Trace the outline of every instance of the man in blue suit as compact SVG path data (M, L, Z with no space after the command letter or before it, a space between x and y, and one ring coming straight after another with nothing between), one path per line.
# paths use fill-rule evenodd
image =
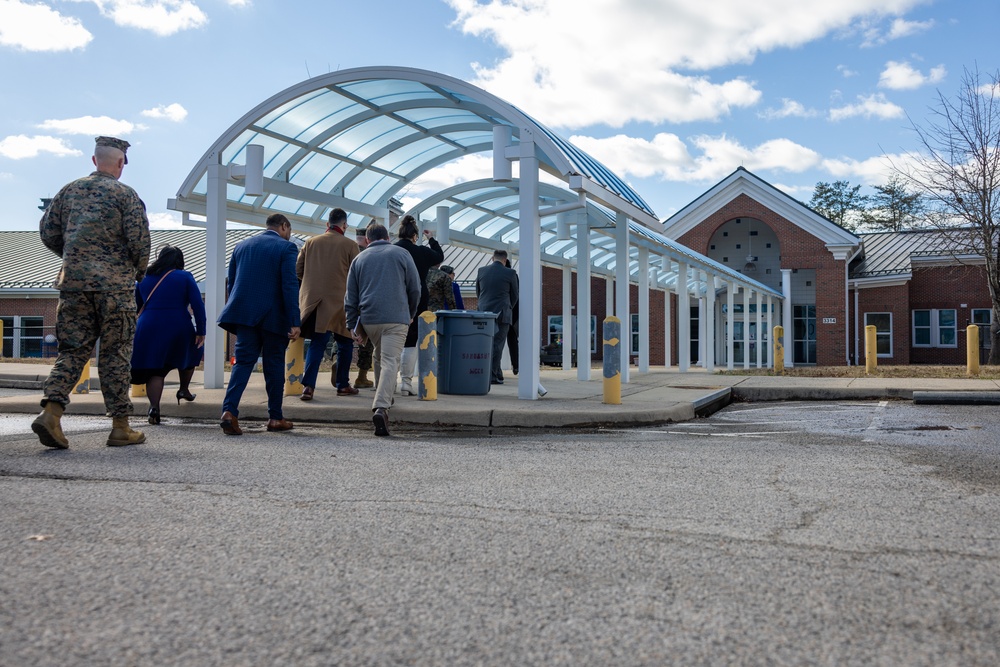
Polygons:
M243 435L238 422L239 403L258 357L262 358L269 412L268 431L286 431L293 428L292 422L283 418L282 409L285 353L289 340L295 340L300 334L300 313L298 305L298 283L295 267L299 248L290 241L291 223L283 214L273 214L267 218L265 231L236 245L228 268L228 297L218 321L219 326L236 335L235 360L224 400L220 426L227 435Z

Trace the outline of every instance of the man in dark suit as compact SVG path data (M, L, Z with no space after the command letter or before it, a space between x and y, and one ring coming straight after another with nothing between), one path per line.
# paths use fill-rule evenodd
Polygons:
M497 313L497 328L494 333L492 351L491 384L503 384L503 376L501 368L501 356L513 318L513 307L518 302L519 286L517 273L504 265L507 258L507 251L498 250L493 253L492 263L479 269L476 280L476 290L479 311Z
M298 280L296 276L297 246L290 241L291 224L283 214L273 214L267 218L265 231L241 242L234 249L228 270L228 300L218 320L219 326L236 335L235 360L224 400L220 426L227 435L243 435L238 422L239 403L258 357L262 358L269 412L268 431L286 431L293 428L292 422L283 418L284 358L289 340L295 340L300 334L300 313L298 303Z

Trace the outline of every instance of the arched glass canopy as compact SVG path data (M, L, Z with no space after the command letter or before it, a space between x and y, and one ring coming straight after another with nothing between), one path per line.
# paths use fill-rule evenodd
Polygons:
M703 293L706 282L697 280L703 271L753 291L781 298L779 293L664 237L657 215L633 188L601 163L505 101L463 81L437 73L408 68L376 67L340 71L310 79L280 92L249 111L217 139L196 164L168 205L173 210L206 217L209 264L223 262L225 220L262 225L270 213L284 213L298 233L324 232L326 213L335 206L348 210L353 226L373 217L388 222L390 201L408 190L418 178L437 167L472 154L493 156L494 178L466 181L428 196L410 212L427 221L435 218L437 207L448 207L449 244L481 249L512 248L521 261L522 305L530 304L527 323L522 306L522 325L536 324L541 266L578 267L581 246L574 240L586 221L589 246L588 263L594 273L638 282L642 257L650 256L650 286L675 290L679 264L689 265L688 290ZM211 313L217 313L225 299L221 268L207 278L206 303ZM517 179L495 166L505 161L521 163ZM206 369L215 352L206 346ZM615 231L626 223L628 234ZM627 257L628 267L618 266Z

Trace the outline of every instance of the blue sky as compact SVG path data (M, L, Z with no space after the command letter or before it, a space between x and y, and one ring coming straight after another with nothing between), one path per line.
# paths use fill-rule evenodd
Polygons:
M122 178L145 199L153 226L176 226L180 219L165 206L208 146L244 113L268 97L304 79L338 69L380 65L420 67L470 81L522 108L604 162L632 184L663 220L740 165L806 202L816 182L843 179L867 185L884 183L889 173L884 155L900 156L918 147L908 119L924 123L939 91L950 97L958 91L964 66L990 72L999 67L995 35L1000 16L998 0L840 0L830 3L795 0L439 0L368 0L364 2L273 0L0 0L0 197L6 206L0 229L36 229L39 200L90 170L94 135L111 134L131 141L130 162ZM441 168L405 193L404 203L413 203L432 188L487 174L490 162L482 156Z

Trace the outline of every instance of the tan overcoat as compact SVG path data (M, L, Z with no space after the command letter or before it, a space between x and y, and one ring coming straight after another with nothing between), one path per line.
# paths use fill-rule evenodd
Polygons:
M299 305L302 323L315 311L315 330L321 333L328 331L347 337L351 335L347 328L344 301L350 264L361 251L356 241L335 231L329 231L308 239L297 257L296 272L300 280Z

